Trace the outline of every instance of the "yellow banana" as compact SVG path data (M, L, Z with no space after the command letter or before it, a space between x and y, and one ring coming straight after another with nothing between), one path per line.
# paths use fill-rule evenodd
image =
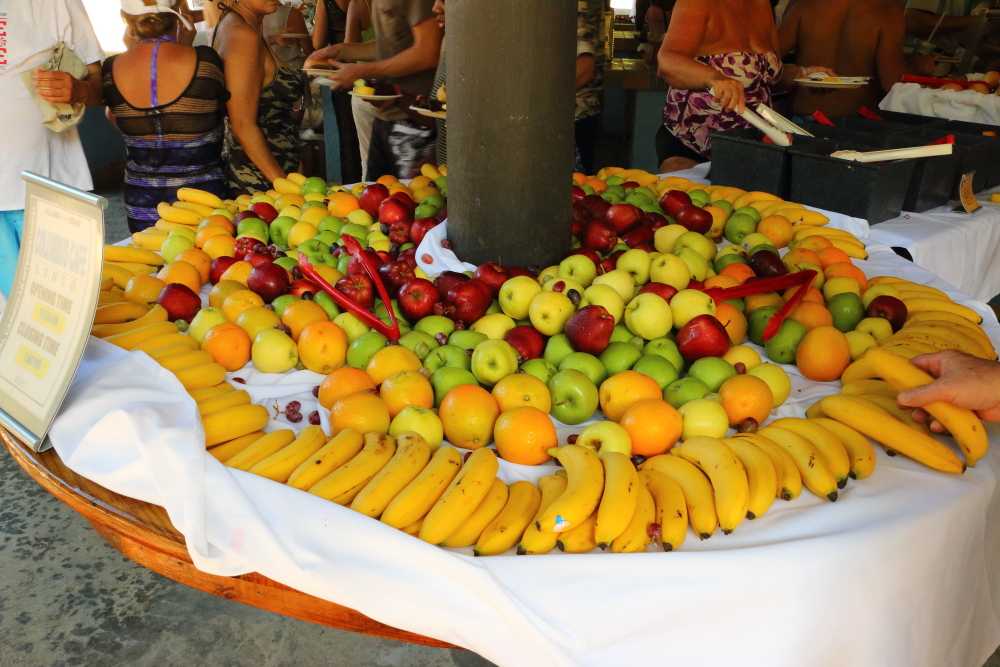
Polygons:
M100 306L119 303L123 303L127 302L123 295L121 289L115 288L118 292L103 291L99 293L97 305Z
M746 473L749 489L749 498L746 518L752 520L760 517L770 508L775 499L778 480L777 472L768 455L760 448L745 440L734 438L728 438L721 441L730 448L740 461Z
M300 186L286 178L279 178L274 180L272 184L274 189L281 194L300 194Z
M736 433L734 438L744 440L757 447L769 457L776 474L776 498L788 501L795 499L801 494L803 483L797 466L791 455L783 448L772 441L756 434L744 433Z
M938 352L939 350L928 345L909 340L904 342L896 342L888 344L882 346L882 348L892 353L902 357L908 360L923 354Z
M536 523L540 516L566 489L568 482L567 478L557 475L548 475L539 478L537 482L541 495L541 500L538 512L525 531L517 551L518 555L532 555L549 553L555 547L558 540L559 533L544 533L538 530Z
M295 440L295 433L290 429L280 429L266 434L260 438L256 439L252 444L238 452L228 459L224 459L223 463L229 467L245 471L249 471L253 466L284 448Z
M191 229L192 225L183 224L166 220L161 218L155 223L154 228L155 229L168 233L178 228Z
M886 381L874 379L859 379L842 384L840 393L846 395L879 395L894 399L898 393L892 385Z
M827 227L822 228L809 226L796 228L793 234L793 241L797 242L805 238L816 235L823 236L830 239L835 238L844 238L864 245L864 243L853 234L844 230Z
M928 322L919 322L917 323L908 323L900 330L899 335L908 335L915 332L933 335L955 343L961 351L986 359L992 359L993 355L992 346L985 346L973 336L966 333L956 326L935 324Z
M952 339L946 339L936 335L923 332L914 331L906 332L902 330L883 341L883 345L892 345L898 343L916 342L933 347L938 351L955 349L957 350L961 348L961 344ZM963 351L972 354L967 350L961 350Z
M683 491L691 527L701 540L710 538L719 524L716 507L714 489L706 476L693 464L682 458L666 454L649 458L640 465L640 470L653 470L665 474L679 484Z
M650 491L644 484L638 484L638 497L635 511L624 531L611 543L611 553L641 553L646 551L656 531L656 506Z
M178 328L175 323L168 321L157 321L123 333L106 336L104 340L115 345L127 350L130 350L153 337L173 333L178 333Z
M666 552L678 549L686 538L688 523L686 504L683 492L679 484L663 473L651 469L639 471L639 480L651 494L655 507L655 522L659 529L652 529L652 540Z
M164 264L162 257L158 254L146 249L112 245L105 245L103 257L105 262L132 263L153 266L160 266Z
M927 424L922 424L914 421L910 410L900 408L896 400L877 395L865 395L861 396L854 396L853 398L880 407L885 412L910 427L927 435L932 434Z
M828 238L834 247L842 251L850 257L857 259L865 260L869 257L867 251L863 245L853 243L845 239L835 238Z
M196 366L184 368L173 372L185 389L190 390L214 386L219 384L226 379L226 368L218 364L213 362Z
M719 525L724 534L728 535L746 518L749 500L749 487L746 472L733 451L717 439L705 436L695 436L672 448L670 454L685 459L699 468L710 480L714 489L715 502L719 520Z
M130 302L123 302L99 306L95 312L94 325L113 324L120 324L137 320L146 315L149 310L147 306L141 304Z
M904 301L909 314L931 311L939 311L948 312L963 317L973 323L979 325L982 321L982 316L976 311L966 306L953 302L927 298L915 298Z
M453 447L443 446L434 452L429 463L419 475L395 497L383 513L380 521L401 530L417 521L423 519L439 499L458 474L462 466L462 455Z
M597 526L595 532L595 538L602 550L606 550L613 540L624 532L635 512L639 485L638 474L629 457L620 452L607 452L599 456L604 469L604 489L597 513Z
M915 318L907 321L903 328L904 330L912 325L918 324L935 327L957 330L976 341L979 345L991 358L995 358L996 352L990 339L980 327L958 316L951 315L952 319L933 319L936 313L919 313Z
M134 351L140 351L147 352L155 350L171 345L183 345L193 350L199 348L199 344L197 340L185 334L182 334L175 330L171 331L169 330L164 333L159 333L144 339L127 349Z
M352 428L346 428L340 432L312 456L301 463L297 469L292 472L286 483L291 487L302 490L306 490L325 477L355 457L361 450L364 444L364 438L360 432Z
M233 387L228 383L224 382L217 386L190 391L187 393L198 403L205 401L210 400L234 391Z
M206 435L206 446L210 447L228 441L255 431L263 430L270 420L270 414L267 408L259 405L242 405L221 410L201 417Z
M133 276L144 275L151 275L157 271L157 267L139 263L112 262L106 261L105 263L110 266L116 266L130 272Z
M850 460L845 447L834 434L808 419L790 418L781 418L770 423L769 425L796 433L807 440L819 451L828 467L833 474L837 481L838 488L844 488L850 473Z
M904 302L911 299L927 299L938 300L948 302L954 302L951 298L945 295L939 295L931 292L927 292L911 289L907 289L909 285L894 286L899 294L898 298Z
M177 189L177 197L180 201L199 204L213 209L222 208L224 204L223 200L214 194L203 190L185 187Z
M966 318L951 312L943 311L922 311L918 312L908 312L906 323L923 321L927 320L949 322L970 328L976 331L983 331L980 326L971 322Z
M113 280L115 285L123 290L125 289L129 281L134 277L133 273L121 267L109 262L104 262L102 268L102 278L109 277Z
M836 395L825 397L821 402L825 415L845 424L865 435L883 444L887 449L901 453L929 467L943 472L956 473L963 473L966 465L947 447L935 439L911 428L899 421L858 401L852 401L850 397Z
M441 544L468 518L485 496L498 470L498 460L493 450L484 447L474 451L452 482L427 514L419 535L420 539L431 544Z
M150 350L146 352L148 356L157 361L185 352L198 351L201 350L193 350L189 346L179 343L175 343L158 348L154 350ZM213 395L214 397L226 392L233 390L228 388ZM210 390L197 390L200 392L205 392ZM196 401L201 399L195 398Z
M132 234L131 241L136 247L151 251L159 251L168 237L166 233L137 232ZM156 229L155 227L150 229Z
M508 484L495 477L486 495L470 516L441 546L451 548L469 547L475 545L485 530L501 512L507 503L509 496Z
M163 306L156 304L141 316L136 319L126 322L113 324L109 323L105 324L95 324L91 329L91 335L101 338L106 338L118 334L122 334L139 329L148 325L161 322L166 322L168 317L168 312Z
M208 352L201 350L189 350L185 349L177 353L168 356L164 356L156 358L157 363L164 368L175 373L186 368L209 363L213 363L213 357ZM219 383L217 383L209 386L215 386Z
M474 555L479 556L497 555L506 552L518 543L540 507L541 495L535 484L525 481L517 481L509 486L509 497L502 511L485 529L474 547Z
M346 507L350 505L367 484L369 480L364 480L347 491L340 495L329 500L334 503Z
M224 409L241 405L247 405L251 402L249 394L243 389L238 391L232 391L217 397L198 403L198 409L201 416Z
M915 293L920 293L928 296L932 296L942 300L953 301L945 292L939 289L909 281L901 281L903 282L890 283L900 292L905 291Z
M936 402L922 408L940 422L955 438L963 452L968 466L975 466L979 459L986 453L988 445L988 437L978 416L970 410L942 402ZM877 350L870 351L866 358L880 376L890 382L901 391L931 383L934 378L914 365Z
M751 205L752 203L765 201L782 202L782 199L770 193L759 191L751 191L743 194L736 198L732 206L736 209Z
M788 430L771 427L767 427L758 431L759 435L770 440L787 451L791 455L797 466L804 485L813 493L822 498L827 498L832 502L838 499L838 490L837 481L818 450L806 439Z
M157 211L161 219L172 223L189 226L194 226L199 224L204 217L191 211L176 208L162 201L157 207Z
M100 290L102 292L106 292L110 290L114 287L114 282L112 278L108 277L102 277L101 281Z
M265 435L263 431L257 431L232 440L212 447L207 450L214 458L223 463L248 447Z
M259 462L249 469L250 473L264 477L280 483L286 482L292 472L324 446L327 438L321 427L317 425L311 425L302 430L294 441L277 452Z
M820 417L813 420L837 436L848 452L851 463L851 478L856 479L863 479L869 476L873 471L876 459L874 449L866 437L854 429L847 425L832 419L824 417Z
M420 434L411 431L400 434L396 442L397 447L394 455L382 470L377 473L352 502L351 509L374 518L379 517L389 504L426 466L431 456L430 446Z
M574 527L559 533L553 533L558 536L557 545L560 550L566 553L585 553L594 549L597 545L594 533L596 526L597 515L596 511Z
M171 205L176 209L184 210L193 212L204 218L211 216L214 209L205 205L192 202L177 201Z
M360 452L348 462L333 471L308 489L308 493L333 501L347 494L359 486L363 487L370 480L390 461L396 450L396 442L386 434L371 433L364 435L364 445Z
M536 521L536 527L543 532L562 532L582 522L595 512L604 489L604 470L601 462L596 453L587 448L576 445L567 445L562 447L550 449L549 454L558 459L566 470L568 477L567 489L553 504L546 509Z
M403 532L416 538L423 523L423 517L422 517L411 524L400 529Z

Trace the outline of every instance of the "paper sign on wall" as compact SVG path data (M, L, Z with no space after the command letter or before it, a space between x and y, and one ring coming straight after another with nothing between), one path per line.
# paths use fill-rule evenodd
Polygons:
M22 172L26 185L26 205L21 247L14 283L0 322L0 422L37 451L41 450L47 432L67 392L86 345L97 304L102 269L105 199L28 172Z
M960 197L963 208L968 213L972 213L982 207L977 200L973 190L973 181L975 174L975 170L962 176L960 183Z

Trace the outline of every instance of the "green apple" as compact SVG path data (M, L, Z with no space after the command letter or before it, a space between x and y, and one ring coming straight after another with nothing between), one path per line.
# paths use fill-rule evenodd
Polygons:
M628 342L613 342L603 351L599 357L607 372L608 377L626 370L630 370L641 357L642 353L640 349Z
M296 253L302 253L308 256L320 253L326 251L329 245L329 244L324 245L323 241L318 238L313 238L303 242L296 248Z
M429 194L422 199L419 203L422 205L431 205L439 209L443 208L445 206L446 202L445 198L439 194Z
M323 290L319 290L313 297L313 300L324 309L328 317L332 322L341 313L340 309L336 302Z
M625 182L624 178L618 175L612 175L605 179L605 182L609 187L614 186L620 186Z
M552 400L551 416L563 424L573 425L582 423L592 418L599 405L599 395L597 387L584 373L573 369L558 371L551 379L548 384Z
M727 254L723 256L717 256L713 264L713 267L716 273L720 273L728 265L735 263L748 264L747 260L741 256L736 254ZM737 247L739 246L731 245L727 247Z
M455 367L445 366L432 373L429 379L435 395L435 407L439 407L442 401L452 389L460 385L474 385L478 386L478 381L471 371Z
M721 358L715 357L704 357L693 362L688 372L688 377L694 377L703 381L709 388L710 392L718 392L723 383L730 378L737 375L735 368L727 361Z
M447 317L438 315L429 315L422 318L416 322L413 328L416 330L425 332L436 338L441 334L447 339L455 330L455 325L454 321Z
M436 207L428 204L420 204L415 208L414 215L414 219L429 218L435 216L439 209Z
M755 208L751 206L744 206L734 211L734 214L746 215L753 219L755 224L759 223L761 220L761 215L759 211Z
M280 216L273 221L268 229L271 241L276 245L283 247L288 247L288 234L291 228L298 222L293 218L286 216ZM253 219L248 219L241 222L241 226L245 222ZM308 247L305 252L311 251ZM298 246L301 250L302 245Z
M188 335L195 339L200 344L203 340L205 335L210 328L218 324L228 323L228 319L219 307L204 307L199 310L191 321L187 331Z
M688 232L689 230L683 226L678 224L669 224L656 230L654 234L654 246L657 251L663 253L672 253L677 239L683 234Z
M562 293L543 290L532 299L529 308L529 317L534 328L544 335L553 336L562 332L565 328L566 323L575 311L575 307L569 297ZM583 291L581 287L581 296Z
M500 305L498 300L494 299L484 315L503 314L502 309Z
M486 335L488 339L498 340L502 340L508 331L516 326L513 319L502 312L498 313L487 314L476 321L469 327L469 330Z
M418 433L426 440L432 453L441 446L443 439L443 425L436 413L432 410L422 406L408 405L401 410L391 421L388 434L393 438L397 438L404 433L410 431Z
M675 381L667 385L663 393L664 400L676 409L691 401L704 398L709 392L708 386L698 378L686 377Z
M228 218L231 222L235 219L235 215L232 212L225 208L217 208L212 211L211 215L221 215Z
M711 268L706 259L700 254L688 248L678 248L675 254L686 263L690 272L692 278L703 282L708 276Z
M587 376L595 386L599 386L607 377L607 372L602 362L596 357L590 354L582 352L573 352L565 357L559 364L559 370L576 370L581 372Z
M453 345L465 350L468 350L470 354L479 344L488 339L484 334L468 330L456 330L448 337L448 344Z
M389 338L378 332L370 331L359 336L348 346L347 355L347 363L351 366L356 368L365 369L373 356L387 345Z
M557 368L564 358L571 354L575 351L569 342L568 337L561 333L549 338L543 353L543 359Z
M630 274L620 269L616 269L599 276L594 280L593 284L608 285L617 291L626 305L631 299L634 292L635 282Z
M688 248L701 255L706 261L710 261L716 256L717 250L717 244L703 234L690 231L682 235L676 240L673 251L676 255L682 248Z
M583 297L579 306L581 308L587 305L598 305L604 307L612 317L614 317L616 323L620 322L624 313L625 304L619 293L613 288L608 285L597 284L599 285L592 285L585 290Z
M631 369L655 380L663 391L671 383L677 380L680 377L678 371L673 364L664 357L657 354L642 355Z
M538 378L547 385L549 381L558 371L556 367L541 357L523 362L519 370Z
M673 326L679 329L689 322L693 318L703 314L716 315L716 305L713 299L703 291L691 289L680 290L671 300L670 307L673 319Z
M443 196L447 196L448 186L448 181L447 176L441 176L433 180L439 191Z
M646 251L641 249L636 248L627 251L620 256L616 263L616 269L624 271L630 275L636 285L642 285L649 282L651 263L652 259Z
M237 235L252 234L259 235L268 240L270 234L268 226L263 220L256 218L246 218L237 223Z
M794 364L796 350L807 332L805 326L794 320L786 319L777 333L769 340L764 343L765 350L772 361L781 364Z
M751 257L757 253L763 250L767 250L775 254L781 256L777 249L769 243L761 243L753 246L748 252L748 257Z
M861 297L852 292L843 292L834 296L825 303L832 316L834 327L844 333L855 330L859 323L865 319L866 312Z
M773 403L772 407L777 407L787 400L791 390L791 381L784 369L776 364L770 363L762 363L747 372L748 374L759 378L765 381L771 389L773 398Z
M659 355L672 364L679 373L684 367L684 360L675 342L668 337L662 337L649 341L642 350L644 356L651 355Z
M678 409L683 418L681 440L685 441L693 437L704 436L715 438L725 438L729 428L729 420L726 412L722 405L716 401L703 398L687 402Z
M863 318L854 329L857 331L870 334L879 346L880 345L893 333L891 325L885 318L877 317Z
M309 193L316 193L324 196L327 191L328 185L322 178L314 176L306 179L302 183L300 187L300 194L305 195Z
M408 333L411 329L407 320L402 315L398 308L398 302L393 298L390 302L401 334ZM390 322L388 311L382 301L376 301L376 305L374 311L375 316L382 322L388 326Z
M427 355L423 360L423 366L432 372L434 372L444 367L449 367L460 368L466 370L471 370L471 355L464 349L454 345L445 345L431 349ZM425 333L415 331L413 333Z
M183 251L195 248L195 242L185 236L178 234L171 234L164 241L160 249L160 254L166 264L174 261L175 257ZM264 237L266 239L266 231Z
M760 245L765 244L773 247L771 239L762 233L755 232L745 236L739 246L741 248L746 251L749 251L753 248Z
M634 346L641 350L645 342L641 337L637 336L629 330L625 323L620 323L615 326L610 339L610 343L620 342L624 342Z
M583 191L584 191L586 195L592 195L596 193L593 187L586 183L580 186Z
M400 345L412 351L421 361L425 360L431 351L440 346L435 338L425 332L412 330L401 336L399 340Z
M731 216L734 211L734 207L729 201L725 200L717 200L713 201L711 205L720 208L726 212L727 216Z
M495 385L502 378L515 372L518 368L518 355L511 345L504 340L490 339L476 346L471 359L471 370L479 382L486 386Z
M647 341L665 336L670 330L673 324L672 307L659 295L651 293L644 293L637 296L627 305L624 317L625 323L631 332Z
M571 255L562 260L559 265L558 277L571 279L580 285L585 288L590 286L597 275L597 267L591 259L584 255L577 254Z
M367 233L373 222L373 217L363 209L359 209L349 212L346 218L348 223L360 226L364 228ZM341 230L347 233L352 233L345 230Z
M764 346L763 333L770 319L778 310L776 307L768 306L763 306L754 311L748 318L748 338L755 344L759 346Z
M623 202L623 198L618 192L614 192L609 189L600 195L605 201L612 205L618 204Z
M274 263L290 272L295 266L299 266L297 260L291 257L281 257L274 260Z
M740 245L746 236L756 231L757 221L749 215L734 212L727 221L724 232L725 238L734 244Z
M635 191L638 189L634 189L628 194L627 194L624 201L638 208L651 203L650 198L644 193Z
M651 281L670 285L679 290L685 289L691 280L691 272L687 264L679 257L670 253L664 253L655 258L651 263L650 276Z
M710 199L708 194L705 190L699 189L695 189L688 191L688 195L696 206L703 208L709 203Z
M587 426L579 435L575 444L590 449L599 455L610 452L619 452L627 456L632 457L632 446L631 439L627 431L617 423L605 420L601 420Z
M271 328L260 331L256 336L253 342L251 352L251 358L256 368L265 373L282 373L296 366L298 359L297 347L295 341L282 331Z
M317 228L320 233L329 231L335 234L339 237L343 228L347 223L345 218L334 216L328 216L321 221Z
M279 318L281 317L285 308L290 304L301 299L301 297L289 294L285 294L274 299L274 300L271 304ZM366 326L365 331L369 330Z
M345 331L349 343L352 343L358 338L369 331L368 325L363 322L353 314L349 312L342 312L332 320Z
M359 224L351 221L349 224L344 225L340 231L341 235L346 234L353 236L359 241L364 242L368 235L369 229L367 225ZM368 214L359 208L358 210L350 212L353 214L359 211L367 216ZM347 218L350 219L350 214Z
M336 243L339 239L336 233L329 231L325 231L317 234L314 239L319 241L328 248L331 245ZM303 244L299 244L297 248L301 248Z
M542 289L540 284L529 276L516 276L504 282L499 292L499 300L501 308L505 314L515 319L523 319L528 317L529 309L532 300Z

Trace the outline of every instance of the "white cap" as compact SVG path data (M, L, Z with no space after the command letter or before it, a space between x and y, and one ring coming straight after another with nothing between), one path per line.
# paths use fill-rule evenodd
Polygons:
M187 29L193 29L188 20L173 8L176 0L155 0L155 4L151 5L147 5L143 0L120 0L122 11L127 14L135 16L148 14L167 13L172 13L179 17Z

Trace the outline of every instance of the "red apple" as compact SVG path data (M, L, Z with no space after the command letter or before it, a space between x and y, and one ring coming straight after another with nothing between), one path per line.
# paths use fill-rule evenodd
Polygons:
M438 211L433 217L436 221L441 222L445 221L448 216L447 206L445 206L438 210Z
M258 294L266 303L270 303L276 298L287 293L289 288L289 274L284 268L271 262L263 262L257 266L250 272L247 282L247 287Z
M518 354L519 359L519 363L540 357L543 353L546 341L544 336L530 325L520 325L509 330L504 336L504 340L512 346Z
M730 349L730 338L724 326L712 315L704 314L695 317L683 326L676 334L676 343L681 354L689 363L704 357L721 357Z
M575 312L569 319L565 328L565 334L574 350L594 355L598 355L608 347L615 325L614 317L602 306L596 305L588 305Z
M579 240L582 246L596 251L603 254L611 251L616 244L617 234L612 226L600 220L592 220L584 225L580 231L579 236Z
M269 252L266 253L253 251L246 255L245 260L254 267L255 267L262 263L269 262L273 262L274 258Z
M780 276L788 273L788 269L781 260L780 256L769 250L759 250L751 256L748 262L750 267L758 277L766 278Z
M404 204L412 213L416 209L416 204L408 193L403 191L398 191L391 194L390 198L394 199Z
M640 224L648 228L655 233L655 231L661 227L668 225L670 222L666 216L653 212L646 212Z
M644 240L635 244L632 248L642 250L646 252L655 252L655 246L652 240Z
M583 198L580 202L588 214L593 218L602 219L610 208L611 204L606 201L598 195L594 194Z
M682 207L675 216L676 222L691 231L704 234L711 230L713 219L711 213L693 204L689 204Z
M419 246L427 232L441 223L433 218L422 218L413 222L410 228L410 240L415 246Z
M493 298L489 288L484 282L476 279L471 279L451 286L444 300L446 307L450 307L448 314L452 319L469 324L476 321L484 315L492 303Z
M202 306L200 296L188 287L180 283L168 283L161 291L156 302L166 310L170 321L184 320L190 323Z
M411 268L415 269L417 265L416 258L415 260L416 246L400 251L397 256L397 260L405 261Z
M631 248L636 248L639 244L644 243L652 244L654 233L650 228L640 226L625 232L621 239L623 242Z
M391 224L401 220L412 222L413 218L412 213L407 205L399 200L390 197L382 201L378 208L378 220L383 223Z
M659 205L666 215L675 218L677 217L677 213L685 206L689 205L693 202L690 197L686 192L677 190L670 190L662 196L659 201Z
M250 236L237 239L234 248L234 256L237 261L245 261L247 255L251 252L265 252L266 246L257 239Z
M478 267L474 273L473 277L485 283L490 290L493 298L498 298L501 286L510 278L509 271L505 268L494 262L486 262Z
M574 185L572 189L572 198L574 202L582 199L588 195L579 185Z
M377 216L379 206L383 201L389 197L389 192L387 187L379 183L374 183L364 188L359 199L361 208L374 218Z
M529 277L533 279L537 279L537 275L535 275L525 269L518 267L506 267L510 278L518 276L525 276Z
M574 255L582 255L588 257L596 265L600 263L601 259L599 254L593 250L586 248L577 248L567 253L566 257Z
M210 268L210 282L214 285L218 283L221 279L222 274L233 264L238 261L235 257L221 256L212 261Z
M461 273L450 271L443 271L434 279L434 283L439 293L440 301L443 301L451 287L459 283L465 282L469 280L469 276Z
M414 322L431 314L434 306L439 300L439 295L436 288L432 282L426 279L418 278L413 278L400 287L397 299L399 310L407 320Z
M386 251L375 251L375 255L384 263L389 263L396 260L391 253Z
M372 280L365 274L358 273L349 275L336 283L335 288L349 299L363 308L368 309L372 308L374 301L374 288Z
M307 293L314 295L320 291L320 286L305 278L295 280L289 285L288 293L300 297Z
M651 293L656 294L662 298L668 303L678 291L674 286L663 283L655 282L649 282L642 286L638 293L640 294L647 293Z
M398 293L402 285L415 278L414 271L406 261L397 260L386 264L379 268L378 274L391 298L395 297Z
M907 320L908 312L907 307L903 301L895 297L888 295L882 295L874 298L869 304L866 311L866 317L880 317L888 320L892 328L893 332L898 332L903 326Z
M401 219L391 223L389 230L389 239L391 244L401 245L411 241L411 235L412 221L405 219Z
M253 210L248 209L248 210L241 211L235 214L233 221L233 225L238 225L243 219L257 218L259 219L257 214L252 211Z
M630 189L634 189L640 187L639 183L632 181L627 181L621 184L622 188L627 190Z
M621 203L612 205L605 214L604 220L614 228L618 236L639 224L643 216L643 211L634 205L626 203Z
M367 271L359 256L364 255L371 265L373 270L377 272L385 262L382 259L376 252L366 249L362 249L359 254L352 257L348 264L347 271L347 275L359 274L366 274Z
M581 225L589 220L591 217L589 210L582 201L575 201L572 206L572 218L573 222L577 222Z
M258 202L250 206L250 209L261 219L267 224L270 225L272 221L278 217L278 211L271 204L264 202Z

